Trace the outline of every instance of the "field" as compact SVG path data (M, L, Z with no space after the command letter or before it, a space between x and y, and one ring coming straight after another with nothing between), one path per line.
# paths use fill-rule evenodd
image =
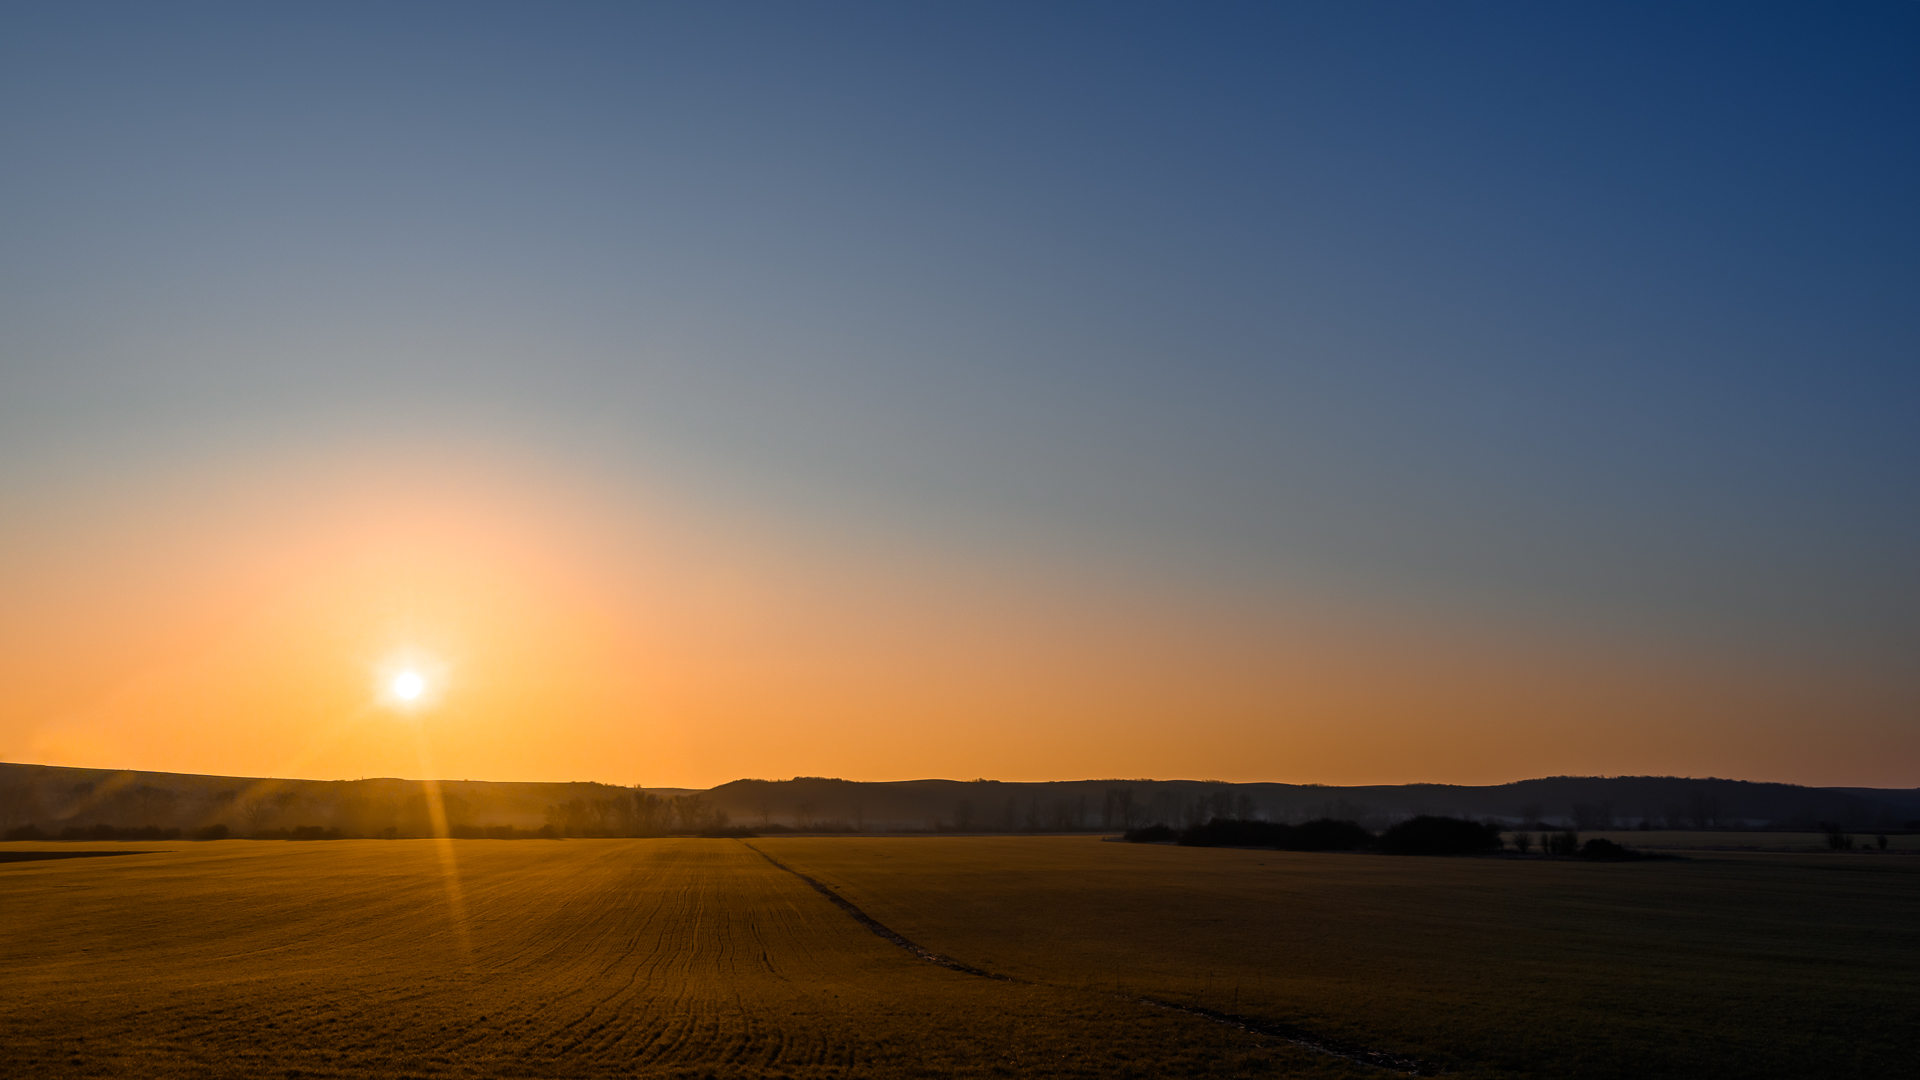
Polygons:
M1822 852L1829 848L1826 834L1811 832L1757 831L1677 831L1601 831L1580 833L1582 839L1594 837L1605 838L1635 848L1660 851L1787 851ZM1920 834L1894 834L1887 837L1889 852L1920 852ZM1850 834L1858 850L1867 850L1875 847L1875 836L1870 830Z
M1905 1076L1911 1068L1920 990L1920 859L1898 855L1720 854L1676 862L1614 865L1283 853L1110 844L1086 838L796 837L747 840L389 841L6 845L0 852L141 849L141 855L0 864L0 1073L7 1075L553 1077L637 1076L1384 1076L1390 1073L1141 999L1282 1023L1327 1041L1403 1054L1462 1077ZM812 878L923 948L1006 978L990 979L930 964L883 938L764 855Z

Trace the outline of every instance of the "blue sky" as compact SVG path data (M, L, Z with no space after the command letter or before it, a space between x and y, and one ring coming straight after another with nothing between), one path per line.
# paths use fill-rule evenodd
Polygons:
M1920 636L1920 423L1915 423L1920 289L1920 10L1913 5L877 4L13 4L0 22L0 478L18 515L51 485L258 445L397 431L473 433L675 482L790 517L1051 561L1107 560L1146 577L1250 593L1300 586L1433 613L1707 647L1845 656L1906 673Z

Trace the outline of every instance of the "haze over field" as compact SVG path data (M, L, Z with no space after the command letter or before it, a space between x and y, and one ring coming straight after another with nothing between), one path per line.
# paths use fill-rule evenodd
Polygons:
M0 758L0 762L316 779L402 776L710 787L744 777L1064 779L1113 776L1341 784L1489 784L1554 775L1659 774L1911 789L1920 763L1920 425L1914 422L1920 276L1920 10L1912 5L1544 8L1326 4L770 5L9 5L0 12Z

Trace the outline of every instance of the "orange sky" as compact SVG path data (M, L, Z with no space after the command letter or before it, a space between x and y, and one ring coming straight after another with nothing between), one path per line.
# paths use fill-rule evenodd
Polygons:
M1914 758L1910 693L1856 672L1650 651L1454 625L1319 600L1201 594L1084 567L1050 566L783 523L506 453L395 448L293 455L76 485L4 530L0 582L0 759L63 765L325 778L390 775L704 786L742 777L1055 779L1134 775L1328 783L1493 782L1557 773L1675 773L1819 783L1902 784L1896 760ZM411 715L380 703L378 680L404 662L431 673L434 701Z

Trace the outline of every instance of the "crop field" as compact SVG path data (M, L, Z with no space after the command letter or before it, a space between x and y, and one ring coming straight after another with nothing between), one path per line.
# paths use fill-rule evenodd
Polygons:
M801 881L735 840L384 841L30 845L37 850L149 850L152 854L1 864L0 1075L401 1077L1219 1075L1247 1072L1349 1076L1359 1067L1190 1017L1072 990L985 980L927 964L874 935Z
M1307 854L1113 844L1082 837L786 837L745 840L385 841L5 845L0 855L137 850L145 854L0 862L0 1075L361 1077L844 1076L1385 1076L1391 1073L1287 1041L1289 1031L1346 1049L1378 1049L1465 1077L1896 1076L1910 1072L1920 997L1920 859L1898 855L1723 854L1673 862L1623 864ZM800 874L921 947L999 979L932 964L873 931ZM1256 1031L1165 1005L1251 1018Z
M1920 859L1897 855L1720 855L1647 863L1423 858L1121 845L1062 838L947 840L754 840L844 894L870 914L925 947L988 969L1052 985L1102 989L1285 1021L1307 1030L1425 1060L1460 1076L1646 1077L1907 1077L1920 1044Z
M1817 832L1745 831L1592 831L1579 833L1582 838L1604 838L1630 847L1655 851L1786 851L1823 852L1829 849L1827 834ZM1887 851L1908 853L1920 851L1920 834L1895 834L1887 836ZM1876 836L1869 830L1849 834L1859 851L1875 848Z

